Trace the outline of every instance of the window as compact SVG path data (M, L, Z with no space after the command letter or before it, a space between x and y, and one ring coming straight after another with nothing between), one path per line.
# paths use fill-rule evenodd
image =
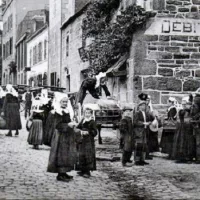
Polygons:
M33 51L33 65L37 64L36 63L36 46L34 46Z
M47 85L47 73L45 72L43 76L43 85Z
M30 49L29 54L29 65L31 68L32 64L32 49Z
M23 58L24 62L24 66L27 66L27 48L26 43L27 42L23 41L24 49L24 53Z
M25 71L24 76L24 83L26 86L27 82L27 73Z
M56 86L56 72L52 72L54 73L51 73L51 86Z
M17 51L17 59L18 71L20 71L20 46L18 44ZM20 80L19 78L18 80ZM19 82L18 81L18 83L19 83Z
M47 40L45 40L44 43L44 60L46 60L47 56Z
M10 52L9 52L11 56L13 52L13 38L11 36L10 41Z
M42 74L41 74L40 75L39 74L37 78L38 80L38 86L42 86Z
M20 43L21 48L20 61L21 70L23 70L23 62L24 48L23 43ZM21 83L22 85L23 83L23 79Z
M66 55L68 58L69 54L69 35L67 35L66 40Z
M41 41L38 45L38 62L42 61L42 44Z
M35 49L36 49L36 53L35 60L36 58L35 63L36 65L38 62L38 46L36 44Z
M38 50L37 46L34 46L33 51L33 65L37 64L38 60Z
M66 91L69 92L70 92L70 76L69 74L66 78Z
M6 42L6 59L9 55L9 42Z

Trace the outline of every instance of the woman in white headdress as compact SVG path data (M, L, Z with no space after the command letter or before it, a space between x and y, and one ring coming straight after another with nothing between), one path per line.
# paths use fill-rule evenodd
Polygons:
M62 112L63 110L60 105L60 102L62 98L66 98L68 99L68 96L66 94L58 92L55 92L54 95L53 101L51 107L53 107L53 111L52 109L48 114L44 128L43 143L48 146L51 146L51 143L53 135L54 134L57 122L57 120L56 113L60 115L62 115ZM70 114L70 119L73 120L74 116L74 112L70 101L71 100L67 100L67 112L71 113Z
M39 108L41 108L41 104L40 100L37 100L33 101L31 112L31 115L28 121L31 121L32 123L29 132L28 138L27 140L30 145L33 145L34 150L35 149L39 149L39 145L42 145L43 143L43 127L44 111Z
M21 122L19 108L20 110L20 105L18 99L18 94L16 90L14 89L12 85L8 84L6 87L7 92L5 98L2 111L2 116L4 116L6 121L6 126L9 130L8 134L5 135L7 136L11 136L12 138L12 130L16 130L15 136L19 135L18 129L19 131L22 127Z
M178 113L178 118L177 122L176 133L174 137L174 140L172 154L172 158L179 162L191 162L195 156L195 138L193 135L193 128L191 122L191 109L192 103L189 96L187 96L182 99L182 108Z
M165 126L169 126L171 128L175 127L173 128L175 129L165 129L163 130L161 139L160 146L162 149L162 153L164 153L169 154L169 158L171 157L173 142L174 135L175 131L177 117L178 109L178 104L177 100L173 97L169 97L168 102L169 108L168 106L167 113L167 117L163 125L165 128Z
M74 128L69 125L70 123L73 119L74 115L70 100L69 100L67 95L63 93L56 93L55 96L54 104L54 108L52 112L54 119L54 124L55 128L51 143L51 149L49 158L48 167L47 171L53 173L58 173L57 180L67 182L73 178L73 177L67 174L67 172L69 172L74 169L74 167L76 163L77 158L76 139L77 141L79 134L80 136L80 131L75 132Z

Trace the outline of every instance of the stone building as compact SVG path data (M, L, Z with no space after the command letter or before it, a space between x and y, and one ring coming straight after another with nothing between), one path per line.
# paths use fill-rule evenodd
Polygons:
M200 42L200 0L146 0L142 1L130 0L123 0L120 6L121 11L135 2L146 10L154 13L153 17L149 18L145 25L134 33L130 50L129 55L125 55L118 60L107 72L109 78L108 82L108 86L111 93L121 104L126 103L136 103L138 100L138 94L142 92L148 93L152 99L152 103L159 108L160 105L166 104L169 97L174 95L180 103L182 97L196 90L200 85L199 77L200 75L200 52L199 48ZM85 15L86 6L83 9L64 22L62 26L62 53L61 55L62 71L61 83L63 87L67 87L67 91L77 92L84 77L83 75L89 64L80 59L80 54L82 38L82 21ZM88 44L90 44L89 37Z
M129 76L126 83L134 83L132 84L127 84L127 91L132 91L133 102L137 102L137 95L142 91L151 95L153 103L159 105L167 103L169 96L175 96L180 103L182 97L187 94L193 92L200 87L199 74L200 76L200 51L199 47L200 43L200 17L199 13L200 7L200 0L164 0L166 1L155 2L153 8L157 13L155 17L148 22L144 30L139 30L133 37L132 45L130 53L128 72Z
M85 6L74 15L63 23L62 28L61 26L62 40L62 50L61 59L62 63L61 68L62 71L61 86L66 88L68 93L69 92L77 92L79 89L81 83L84 78L83 73L84 70L88 68L89 64L88 62L83 62L81 58L80 57L79 50L82 46L82 35L83 37L82 28L82 21L85 16L84 12L87 8L88 3Z
M15 47L16 41L17 28L18 24L22 21L26 14L29 10L40 9L45 9L48 5L49 0L6 0L5 2L2 17L3 15L3 40L2 38L3 46L3 70L2 68L3 74L3 84L11 83L16 84L17 82L17 72L16 67L17 69L16 56L16 51Z
M49 35L49 68L48 73L49 81L49 85L54 86L61 86L69 89L69 85L66 85L66 82L69 82L69 77L67 78L63 73L63 69L66 75L66 71L64 70L67 66L63 66L62 62L63 60L62 56L63 54L62 49L63 51L63 44L66 45L67 41L68 40L61 40L65 38L65 36L61 36L61 27L65 24L66 24L68 20L78 12L89 0L70 0L72 1L64 0L50 0L50 14ZM70 34L75 34L71 32L70 32ZM71 41L71 35L70 37L69 35L70 39Z
M35 29L32 34L28 37L26 41L27 47L27 72L26 83L32 87L39 86L47 85L47 81L48 61L48 21L46 20L46 16L44 17L43 15L43 21L41 21L41 16L36 16L34 22L36 23L34 27L35 27ZM40 19L40 25L37 29L37 23Z
M68 92L77 92L79 89L81 84L85 77L84 73L86 73L89 66L89 62L87 60L83 61L80 56L81 54L81 50L83 46L83 32L82 27L83 19L85 18L85 14L90 3L89 0L87 4L86 4L70 18L66 20L63 24L61 28L62 32L62 52L61 57L62 65L61 67L62 71L61 82L61 86L66 88ZM127 89L127 73L120 74L118 73L113 76L112 69L110 69L108 73L109 78L108 83L109 90L111 91L112 95L122 102L132 101L132 90L128 96ZM121 7L125 8L136 2L135 0L126 1L128 0L123 0ZM150 1L140 1L140 4L148 10L150 10L151 6ZM127 55L126 57L119 61L126 69L126 64L128 59ZM92 38L87 38L84 45L86 48L92 43ZM91 98L88 94L84 102L95 102L95 99ZM112 67L114 69L117 63ZM130 61L131 63L131 58Z
M37 32L36 36L45 25L45 29L48 25L48 11L43 9L41 10L37 10L29 11L26 15L22 21L18 26L17 32L16 43L16 52L17 72L17 76L18 74L17 83L20 84L27 84L27 69L28 71L30 66L31 68L30 62L28 64L27 61L27 40L31 41L30 37L32 38L35 33ZM37 49L38 51L39 47L39 45ZM30 61L30 60L28 57L28 61ZM30 56L30 52L28 52L29 54ZM41 48L43 47L42 45Z

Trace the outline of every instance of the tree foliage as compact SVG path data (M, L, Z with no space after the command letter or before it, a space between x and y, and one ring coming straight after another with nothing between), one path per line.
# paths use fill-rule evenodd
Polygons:
M149 17L149 13L145 12L144 9L134 4L125 9L126 10L119 9L121 0L96 0L87 8L86 16L83 22L83 45L87 37L94 37L95 39L91 45L87 49L87 53L90 63L90 68L94 70L96 74L101 71L105 71L109 68L123 55L128 52L129 52L132 41L133 34L137 29L142 27L145 23L148 17ZM114 16L116 17L114 20Z

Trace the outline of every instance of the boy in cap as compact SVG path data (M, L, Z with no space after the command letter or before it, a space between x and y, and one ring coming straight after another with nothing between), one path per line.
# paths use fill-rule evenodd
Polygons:
M132 163L132 161L130 159L132 155L133 147L134 143L133 132L133 125L131 115L132 114L131 111L133 110L131 106L124 106L123 111L123 117L120 123L120 146L123 151L122 154L122 164L123 166L127 166L127 163Z
M137 110L134 114L133 121L134 129L135 149L134 156L135 164L137 165L141 165L150 164L145 162L145 157L147 149L147 136L149 128L150 127L148 127L153 120L153 118L146 112L147 102L144 100L138 104L138 106Z

